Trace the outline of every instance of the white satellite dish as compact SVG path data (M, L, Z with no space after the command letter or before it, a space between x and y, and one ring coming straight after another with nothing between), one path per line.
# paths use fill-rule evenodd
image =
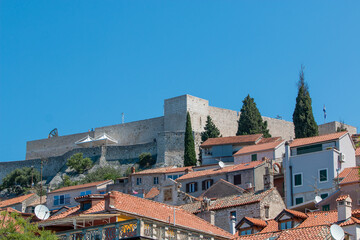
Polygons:
M41 219L39 220L44 220L48 219L50 215L50 211L49 210L45 205L37 205L34 210L34 212L37 218Z
M332 226L331 224L330 230L332 237L336 240L343 240L345 236L344 230L338 225L337 224L333 224Z
M218 164L220 168L224 168L225 166L225 164L221 161L219 161Z
M320 196L316 196L314 201L315 201L316 204L320 202L321 200L322 202L322 198Z

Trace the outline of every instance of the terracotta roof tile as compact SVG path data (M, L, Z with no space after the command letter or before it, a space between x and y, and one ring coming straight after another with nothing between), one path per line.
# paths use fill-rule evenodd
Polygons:
M339 196L336 200L337 201L342 201L349 197L349 195L343 195Z
M253 225L262 227L266 227L267 225L267 224L264 220L248 217L244 217L244 219L245 219L252 223Z
M254 168L264 163L265 162L260 160L258 161L254 161L247 163L243 163L235 165L222 168L216 168L199 171L197 171L191 172L180 177L176 179L176 181L180 181L182 180L206 176L221 174L231 172L244 170Z
M298 227L309 227L321 225L330 225L333 223L337 222L338 218L337 211L335 210L331 210L333 211L321 211L311 212L307 213L308 218L301 223Z
M299 211L287 209L284 209L284 211L289 213L296 217L300 218L305 219L308 217L305 213Z
M282 138L280 137L272 137L268 138L263 138L256 144L263 144L273 142L282 141Z
M78 185L73 186L65 187L52 191L51 193L61 192L65 191L69 191L78 189L92 187L103 184L109 182L109 184L113 182L112 180L104 180L106 181L101 181L89 183Z
M339 174L338 178L342 178L340 185L352 183L355 183L360 181L359 173L360 167L358 166L356 167L346 168Z
M358 147L355 152L356 157L357 156L360 156L360 147Z
M270 220L266 221L267 225L261 232L262 233L275 232L279 230L279 226L278 222L272 219L273 220Z
M284 142L276 141L278 142L272 142L260 144L252 145L248 146L244 146L244 147L234 154L234 156L241 155L249 154L250 153L259 152L263 151L272 150L279 146L279 145Z
M174 206L172 206L157 202L149 200L118 192L111 192L115 197L115 202L114 204L115 208L121 212L124 212L135 215L153 219L164 222L170 223L174 223ZM188 212L182 209L177 209L175 214L176 218L176 225L198 230L204 232L230 238L234 237L231 234Z
M221 209L250 204L255 203L260 201L271 192L275 189L273 187L272 189L265 191L253 193L245 193L241 195L235 195L227 197L221 198L219 198L215 200L210 203L209 210L215 211ZM196 213L200 211L201 207L201 203L199 200L198 202L187 204L180 206L182 208L187 211L192 213Z
M338 139L346 134L348 134L348 132L338 132L334 133L323 135L313 137L303 138L299 138L294 140L290 143L290 147L296 147L300 146L313 144L318 143L325 142Z
M210 138L203 143L202 142L201 147L208 147L218 145L225 145L242 144L240 145L249 144L254 144L261 139L263 135L261 134L256 134L252 135L245 135L226 137L214 138Z
M350 217L349 219L344 222L343 222L340 224L338 225L342 227L344 226L348 226L354 224L360 224L360 220L354 217Z
M8 206L9 206L20 203L26 200L36 194L34 193L30 193L32 194L29 194L13 198L6 200L0 202L0 208L2 208Z
M156 187L154 187L150 189L149 192L146 193L145 196L146 199L151 199L158 195L159 195L160 192L158 188Z
M170 173L183 172L187 169L191 171L192 169L192 167L180 167L172 166L170 167L164 167L160 168L148 169L138 172L132 174L130 175L135 175L152 174L158 174L163 173L165 174Z

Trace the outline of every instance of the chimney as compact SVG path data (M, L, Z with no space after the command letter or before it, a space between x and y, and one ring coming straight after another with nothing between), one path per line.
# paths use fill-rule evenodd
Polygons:
M341 195L343 196L339 196L336 200L337 204L338 216L338 222L341 222L346 220L350 218L351 217L352 207L352 200L349 195Z
M134 174L135 172L135 167L133 165L131 168L131 173Z
M105 195L105 211L111 211L112 209L113 207L114 209L115 198L114 194L111 192L109 192L109 193Z
M233 236L236 232L235 225L235 216L231 216L230 221L230 231Z
M197 214L197 216L212 224L213 225L215 225L215 212L213 211L201 211L201 212Z

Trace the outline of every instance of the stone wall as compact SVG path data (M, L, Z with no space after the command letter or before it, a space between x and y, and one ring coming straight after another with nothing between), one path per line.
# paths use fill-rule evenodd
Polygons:
M327 134L334 133L336 132L338 127L341 127L341 123L336 121L332 122L331 122L319 125L318 127L319 131L319 135L323 135ZM357 133L357 129L356 127L345 124L344 123L344 127L349 131L350 135L355 134Z

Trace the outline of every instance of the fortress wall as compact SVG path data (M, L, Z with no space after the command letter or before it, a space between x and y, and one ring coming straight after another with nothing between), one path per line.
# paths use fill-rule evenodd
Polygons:
M162 132L164 128L164 117L155 118L132 122L103 127L95 128L95 137L102 135L104 132L114 139L118 141L118 145L134 145L143 143L154 142L157 136L158 132Z
M192 96L186 94L187 98L187 111L190 113L192 126L192 130L195 132L202 132L204 131L204 127L206 123L207 116L209 115L209 104L208 100L206 100Z
M335 121L327 123L323 124L322 124L318 126L319 130L319 135L322 135L336 132L338 127L340 127L342 123ZM351 135L353 134L357 134L357 128L353 126L345 124L344 123L344 127L348 130Z
M45 158L53 156L58 156L62 155L67 152L78 147L75 142L89 135L92 137L94 136L94 132L86 132L82 133L61 136L43 139L31 141L28 141L26 147L26 155L25 159L28 160L30 159Z
M288 140L296 138L295 137L294 128L294 124L291 122L283 120L266 117L262 117L264 121L267 121L269 131L273 138L274 137L281 136L284 140Z
M159 166L163 166L165 165L170 166L175 165L179 166L183 166L184 157L184 132L162 132L164 133L159 133L157 140L157 150L158 154L157 159L157 165Z
M164 100L164 130L162 131L169 132L174 132L183 131L185 130L186 114L187 109L186 102L187 95L183 95L178 97L167 99Z
M140 144L128 146L107 146L106 159L108 161L121 160L119 161L138 159L139 155L144 152L148 152L152 155L156 155L157 153L157 143L155 142L149 142L151 143Z
M213 121L220 131L221 135L224 137L231 136L235 136L238 128L238 122L240 114L239 112L231 110L214 107L209 106L209 114L211 117Z

